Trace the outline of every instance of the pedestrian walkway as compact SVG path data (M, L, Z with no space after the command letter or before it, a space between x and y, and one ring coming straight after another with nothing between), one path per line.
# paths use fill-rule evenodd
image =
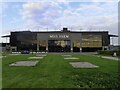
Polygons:
M110 59L119 61L117 60L120 60L118 57L114 57L108 56L101 56L101 58Z
M80 54L91 55L103 58L107 59L116 60L116 61L120 60L120 58L116 57L109 56L105 56L97 55L97 52L84 52L86 53L82 53Z

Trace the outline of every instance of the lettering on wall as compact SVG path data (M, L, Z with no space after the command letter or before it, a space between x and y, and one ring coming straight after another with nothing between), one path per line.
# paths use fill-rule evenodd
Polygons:
M48 37L53 38L69 38L69 35L51 35Z

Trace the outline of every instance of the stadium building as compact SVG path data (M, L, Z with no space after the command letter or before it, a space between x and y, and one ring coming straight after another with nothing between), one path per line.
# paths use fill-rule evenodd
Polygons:
M37 32L29 31L19 31L11 32L11 35L7 36L3 36L6 37L10 37L10 45L12 48L13 46L12 51L20 51L25 50L43 52L91 52L99 50L109 50L110 41L110 37L112 37L115 35L110 35L109 36L108 31L75 31L71 31L66 28L62 28L64 29L60 31L41 31Z

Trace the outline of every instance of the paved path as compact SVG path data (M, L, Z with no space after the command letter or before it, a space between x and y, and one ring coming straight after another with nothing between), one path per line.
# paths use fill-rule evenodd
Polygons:
M84 52L86 53L82 53L80 54L91 55L103 58L112 60L116 60L116 61L120 60L120 58L117 57L107 56L96 55L94 55L98 53L96 52Z
M120 60L118 57L114 57L108 56L101 56L101 57L106 59L117 60L117 61Z

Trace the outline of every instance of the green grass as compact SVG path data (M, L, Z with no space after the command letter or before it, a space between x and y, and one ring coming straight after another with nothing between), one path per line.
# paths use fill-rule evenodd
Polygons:
M64 60L64 58L59 54L48 54L45 58L38 63L37 66L33 67L9 67L9 64L14 62L17 61L24 60L31 56L35 56L33 55L22 55L12 56L8 56L5 58L3 58L3 64L2 62L3 68L3 88L118 88L120 84L120 83L118 79L119 72L118 71L118 61L111 60L105 59L101 59L103 58L88 55L72 54L72 56L81 58L78 60ZM94 69L75 69L68 63L72 61L72 62L79 61L85 61L90 62L101 67Z

